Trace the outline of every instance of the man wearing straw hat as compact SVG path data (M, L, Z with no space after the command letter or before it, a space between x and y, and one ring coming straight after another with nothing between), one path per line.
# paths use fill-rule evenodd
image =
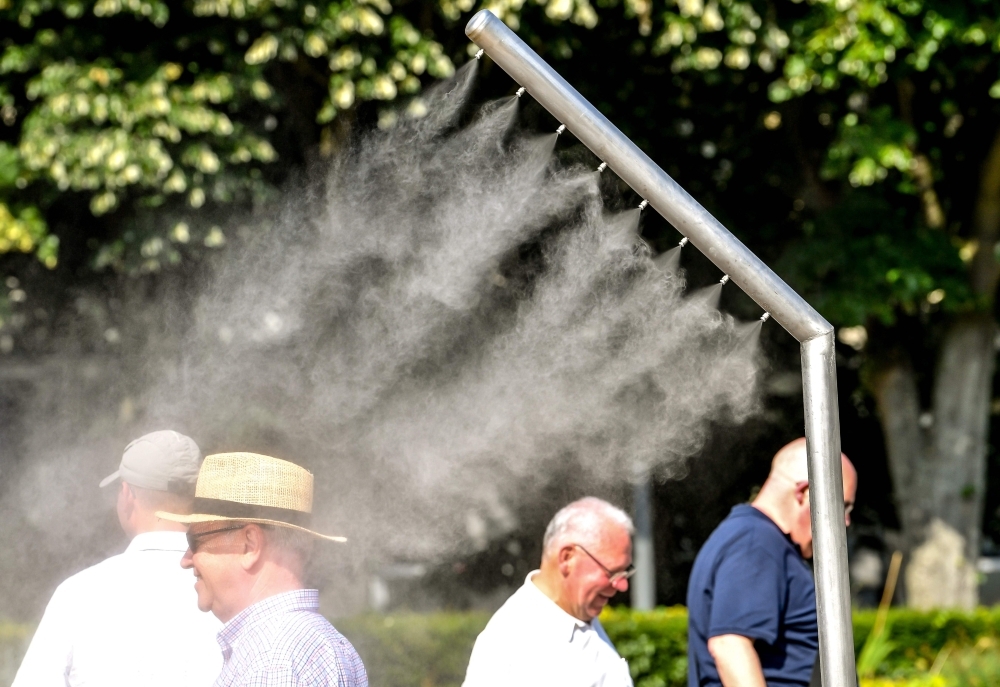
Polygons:
M188 550L181 562L182 567L194 570L199 609L211 612L225 624L218 636L224 662L216 687L316 686L367 687L367 675L355 648L318 611L318 590L305 588L302 577L315 539L343 542L345 538L322 535L310 529L313 495L313 474L301 467L280 459L252 453L225 453L206 456L198 475L193 515L159 512L161 518L188 525Z
M16 687L61 687L96 684L105 687L174 687L178 685L210 687L222 667L215 637L221 626L217 619L196 609L192 574L178 566L187 546L184 525L156 518L155 512L167 508L190 513L202 453L193 440L172 430L149 433L129 443L122 454L119 469L100 483L100 488L116 483L118 520L131 541L126 551L70 577L56 589L12 685Z

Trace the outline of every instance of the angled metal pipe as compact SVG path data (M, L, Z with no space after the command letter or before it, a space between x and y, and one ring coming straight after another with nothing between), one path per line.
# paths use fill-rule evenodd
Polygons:
M855 671L847 567L833 327L605 117L491 12L483 9L467 25L466 34L508 74L629 185L801 343L805 415L815 557L817 608L823 685L827 687L855 687Z

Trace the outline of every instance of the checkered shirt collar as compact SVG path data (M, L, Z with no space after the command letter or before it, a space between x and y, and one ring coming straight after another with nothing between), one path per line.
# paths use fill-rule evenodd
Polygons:
M319 612L319 592L314 589L303 589L278 594L255 603L240 612L227 623L218 634L218 641L226 657L238 643L242 637L251 632L254 626L276 616L286 613L300 611Z

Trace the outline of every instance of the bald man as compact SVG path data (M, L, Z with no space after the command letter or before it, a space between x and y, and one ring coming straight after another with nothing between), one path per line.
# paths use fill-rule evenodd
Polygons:
M628 665L618 654L598 620L598 615L615 594L628 589L628 580L635 570L631 567L633 525L627 514L609 503L591 496L568 504L554 516L544 534L541 567L528 575L524 583L496 613L476 640L463 687L633 687Z
M688 589L689 631L689 687L759 687L779 685L809 686L818 652L818 637L814 582L809 564L813 551L805 438L796 440L783 447L774 457L769 475L753 503L737 505L706 541L693 566ZM856 491L857 475L852 463L842 454L845 525L849 525Z

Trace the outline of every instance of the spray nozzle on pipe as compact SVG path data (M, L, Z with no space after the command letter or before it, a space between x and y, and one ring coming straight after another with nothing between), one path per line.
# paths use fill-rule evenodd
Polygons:
M637 208L641 211L649 204L648 200L643 199Z
M721 285L725 285L730 279L729 275L723 275L719 282Z
M679 241L678 246L682 248L688 244L689 240L687 237L684 237Z
M562 124L557 128L556 133L557 136L562 134L566 129L566 125Z
M598 173L602 173L607 167L607 163L605 162L601 162L601 164L597 167L597 171Z
M477 60L481 59L481 58L484 53L484 49L479 49L477 53L475 55L475 59Z
M526 88L522 86L516 92L516 97L519 98L526 92Z
M770 313L768 312L764 312L762 316L760 318L760 322L766 322L770 317Z

